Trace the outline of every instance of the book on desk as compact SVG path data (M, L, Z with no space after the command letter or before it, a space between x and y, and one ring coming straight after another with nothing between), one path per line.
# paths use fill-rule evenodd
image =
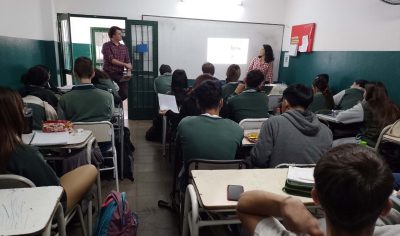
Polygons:
M315 185L313 176L314 170L314 168L303 168L290 166L288 172L287 177L283 191L284 191L289 194L298 196L307 197L311 197L311 191L314 186Z
M34 131L31 139L29 143L30 144L36 146L43 146L60 145L64 145L68 143L69 132L61 132L45 133L38 131Z

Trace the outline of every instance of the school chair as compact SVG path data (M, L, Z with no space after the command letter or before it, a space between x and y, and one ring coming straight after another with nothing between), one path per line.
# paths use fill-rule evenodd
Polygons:
M262 124L269 118L259 118L255 119L251 118L246 118L248 119L244 119L239 122L239 126L245 130L260 129L261 129Z
M383 136L388 132L393 125L394 124L391 124L387 126L382 129L375 145L374 149L377 153L379 148L379 147L383 140Z

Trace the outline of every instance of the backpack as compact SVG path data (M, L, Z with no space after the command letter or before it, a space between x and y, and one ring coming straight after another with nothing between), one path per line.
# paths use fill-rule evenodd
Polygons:
M126 200L126 193L124 192L120 193L113 190L106 198L102 206L96 229L93 235L96 236L111 236L115 235L128 236L137 236L138 219L137 215L129 209L128 204Z

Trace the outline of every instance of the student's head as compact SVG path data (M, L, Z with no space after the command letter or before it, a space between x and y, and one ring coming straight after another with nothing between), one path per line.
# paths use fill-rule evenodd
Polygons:
M91 81L92 81L93 84L95 84L99 83L99 80L102 79L110 79L109 75L105 72L99 69L95 68L94 72L95 72L94 76Z
M74 65L74 72L76 76L80 79L91 79L95 75L93 66L92 62L89 58L85 57L80 57L76 59Z
M203 82L209 80L218 80L209 74L203 74L199 76L198 76L195 81L193 85L193 90L194 90Z
M185 71L181 69L178 69L174 71L172 75L171 88L173 94L177 94L183 92L188 86L188 79Z
M324 91L329 89L328 83L329 81L329 76L327 80L326 77L323 77L318 75L314 80L312 85L313 85L314 90L317 92L324 92Z
M122 40L122 29L116 26L113 26L109 28L108 33L109 38L113 40L118 42Z
M317 79L321 80L325 80L325 82L328 86L329 82L329 75L327 74L318 74L315 79L316 80Z
M237 82L241 74L241 70L239 66L236 64L231 64L228 68L226 74L227 77L226 80L227 83L232 82Z
M315 185L315 189L311 192L315 202L321 205L325 211L327 220L329 221L334 229L349 233L356 233L369 228L373 228L378 217L387 213L390 209L391 205L387 197L392 193L393 185L393 178L390 170L383 160L374 151L356 144L346 144L334 148L327 152L317 163L314 171Z
M213 64L208 62L207 62L203 64L202 67L202 72L205 74L209 74L213 76L215 72L215 68Z
M369 82L366 80L357 80L355 81L354 81L351 87L365 88L365 85Z
M170 66L165 64L162 64L159 69L160 74L162 75L166 73L172 73L172 70Z
M274 61L274 56L273 51L271 46L267 44L264 44L260 51L259 57L265 56L265 62L268 63Z
M48 82L50 78L49 71L46 70L40 66L35 66L31 68L21 77L21 82L25 85L45 86Z
M247 73L245 81L246 87L254 88L258 88L262 85L265 80L264 74L259 70L252 70Z
M296 108L307 109L310 104L312 103L313 99L313 93L312 89L301 84L292 84L294 85L290 85L284 90L282 98L282 112L290 108Z
M203 81L195 90L195 93L196 99L198 106L202 112L206 112L207 110L214 109L220 109L222 106L222 90L221 86L219 82L214 80Z
M16 146L20 143L20 139L22 134L24 125L23 106L22 100L19 94L9 88L3 87L0 86L0 141L0 173L4 173L6 165L11 154L14 150Z

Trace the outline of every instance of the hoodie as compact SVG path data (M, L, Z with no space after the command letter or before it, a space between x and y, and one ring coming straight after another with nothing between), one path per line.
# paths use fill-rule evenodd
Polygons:
M332 144L332 134L328 127L320 122L314 113L308 111L302 112L294 109L286 112L281 115L272 117L263 123L260 132L258 141L251 151L251 161L254 166L261 168L272 168L282 163L299 164L315 164L325 152L331 148Z

